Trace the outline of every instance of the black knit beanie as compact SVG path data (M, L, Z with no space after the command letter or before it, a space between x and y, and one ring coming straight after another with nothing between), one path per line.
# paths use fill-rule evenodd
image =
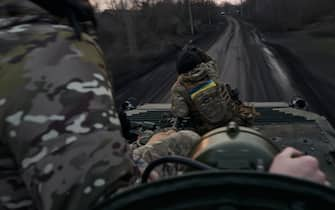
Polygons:
M202 60L197 51L196 51L192 49L186 49L181 52L178 57L177 60L176 66L178 74L181 74L186 73L192 71L195 67L201 63L202 63Z

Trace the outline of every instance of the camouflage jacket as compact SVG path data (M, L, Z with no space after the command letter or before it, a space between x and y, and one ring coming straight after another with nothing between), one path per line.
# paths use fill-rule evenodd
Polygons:
M218 78L218 74L216 64L214 61L211 61L207 63L201 63L197 68L190 72L186 74L179 75L178 79L174 84L171 89L171 94L172 106L171 110L174 115L181 118L189 116L194 109L195 108L191 106L192 102L189 96L185 83L188 83L192 85L196 82L198 82L193 80L203 81L204 77L207 79L211 79L217 82Z
M75 38L72 28L65 25L60 25L51 17L47 19L44 12L41 17L36 11L31 15L26 9L24 13L7 13L6 1L13 3L14 1L1 0L0 5L0 157L0 209L28 209L51 210L90 209L95 202L119 188L133 182L137 171L127 151L128 147L125 141L120 134L120 123L114 104L110 82L107 79L107 74L102 54L96 43L87 34L82 34L82 41ZM26 5L36 8L30 1L21 0L16 2L19 6Z
M194 128L199 134L203 134L213 129L221 126L225 126L228 122L232 120L237 121L240 125L245 125L245 123L242 123L240 112L241 105L240 101L236 101L231 98L231 95L226 85L219 82L218 79L218 73L216 65L214 61L209 61L209 62L200 64L193 70L191 72L180 75L171 90L172 105L171 108L172 113L177 117L181 118L190 117ZM203 119L199 111L194 104L188 91L193 88L207 80L211 80L215 82L216 85L220 86L222 99L227 106L226 111L225 118L218 123L210 123Z

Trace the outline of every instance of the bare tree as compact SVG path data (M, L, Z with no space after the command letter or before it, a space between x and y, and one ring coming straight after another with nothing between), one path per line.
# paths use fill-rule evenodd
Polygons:
M128 12L128 2L125 0L120 0L120 4L122 12L122 15L125 26L127 36L129 53L132 55L134 55L138 53L138 47L137 42L134 25L133 21L132 14L129 10Z
M191 0L185 0L187 4L189 17L190 25L191 33L193 36L195 32L194 29L194 25L193 16L192 7Z

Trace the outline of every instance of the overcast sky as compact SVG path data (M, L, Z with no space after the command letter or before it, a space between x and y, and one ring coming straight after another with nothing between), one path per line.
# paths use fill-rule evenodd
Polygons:
M235 4L239 3L240 2L242 1L240 0L215 0L220 3L223 2L229 2Z

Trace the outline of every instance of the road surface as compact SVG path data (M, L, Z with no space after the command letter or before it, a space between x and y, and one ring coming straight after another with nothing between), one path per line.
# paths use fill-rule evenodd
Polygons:
M231 85L231 86L240 90L240 95L242 100L251 101L289 101L293 96L300 95L286 74L286 66L274 54L270 49L262 43L261 39L254 28L246 23L241 22L231 17L227 17L227 26L225 30L214 45L209 49L208 53L217 61L220 73L220 80ZM177 77L174 60L170 60L155 69L149 74L143 76L131 82L118 91L116 100L121 101L134 96L140 104L147 103L169 102L170 96L169 91Z
M208 52L213 58L217 60L220 71L220 79L223 81L240 90L240 95L242 100L251 101L288 101L294 96L299 95L286 73L286 66L279 59L275 57L273 52L266 46L262 43L261 39L254 28L246 23L240 23L235 19L227 17L228 23L229 23L225 33L212 48Z

